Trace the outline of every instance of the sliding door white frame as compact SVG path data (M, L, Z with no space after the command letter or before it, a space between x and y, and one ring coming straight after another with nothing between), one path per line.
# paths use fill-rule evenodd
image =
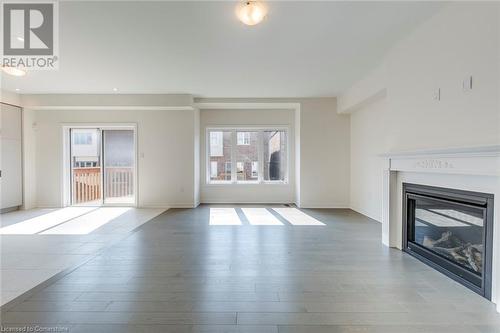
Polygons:
M73 128L98 128L101 132L107 130L132 130L134 134L134 159L133 178L134 200L132 203L105 203L104 196L101 201L101 206L127 206L138 207L138 160L137 137L137 123L66 123L62 125L62 158L61 162L62 168L62 173L61 190L62 196L61 201L63 207L72 206L71 193L72 193L71 186L71 149L70 130ZM101 154L101 167L104 169L104 158ZM104 187L102 190L102 197L104 194ZM103 142L101 142L101 152L102 154L102 146Z

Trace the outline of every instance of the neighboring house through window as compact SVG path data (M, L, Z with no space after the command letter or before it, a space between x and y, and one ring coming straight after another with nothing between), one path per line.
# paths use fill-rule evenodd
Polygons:
M226 128L222 129L207 129L208 150L206 171L207 170L207 183L286 183L288 168L287 145L287 131L283 129L252 129Z
M213 131L215 132L210 132L210 154L212 157L219 156L223 156L223 132L221 131Z
M218 165L217 161L211 161L210 164L211 165L210 169L211 179L213 179L217 178L217 171Z
M252 162L251 171L253 179L254 178L258 177L258 163L259 162L256 161Z
M250 132L238 132L237 135L237 145L250 145Z
M74 136L74 144L77 145L92 145L92 133L81 132L79 133L75 133Z
M226 162L225 165L225 180L229 180L230 182L231 178L231 162Z

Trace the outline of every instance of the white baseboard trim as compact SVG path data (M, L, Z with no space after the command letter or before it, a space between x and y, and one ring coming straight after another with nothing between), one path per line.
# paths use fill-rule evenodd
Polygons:
M201 204L229 204L227 205L243 204L270 205L281 205L290 204L295 205L295 201L279 201L275 202L263 201L237 201L229 199L230 200L202 200ZM349 204L341 203L337 204L311 203L302 203L300 208L305 208L328 209L348 209L350 208Z
M164 209L165 211L173 207L169 206L166 206L148 205L141 205L136 207L136 208L141 209Z
M29 209L61 209L66 207L60 206L44 205L36 205L36 206ZM68 207L72 207L70 206L65 206Z
M319 209L347 209L351 208L349 204L341 203L315 203L301 202L301 204L300 208Z
M215 200L217 201L212 200L204 201L202 200L201 204L226 204L230 205L239 204L249 204L264 205L266 204L271 205L275 205L280 204L278 205L290 204L294 204L294 202L293 201L285 202L279 202L259 201L238 201L232 200L228 199L230 200Z
M128 207L142 209L162 209L167 210L173 208L194 208L194 204L172 204L170 205L148 205L128 206L119 205L115 206L110 205L108 206L94 206L97 208L118 207ZM58 206L46 206L40 205L42 206L37 206L31 209L61 209L66 207ZM65 206L68 207L78 207L76 206Z
M194 208L196 207L194 203L171 203L173 204L163 205L142 205L138 207L143 208L162 208L166 209L183 208Z
M363 215L380 223L381 223L381 219L377 217L376 217L372 214L363 209L357 208L359 207L351 206L350 209Z

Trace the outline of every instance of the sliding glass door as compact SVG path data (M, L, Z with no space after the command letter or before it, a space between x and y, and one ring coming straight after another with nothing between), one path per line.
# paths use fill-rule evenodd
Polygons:
M102 192L101 151L101 131L97 128L73 128L70 130L71 154L71 189L72 199L71 201L73 205L100 205L102 202Z
M135 201L135 129L121 128L70 128L70 146L71 170L70 174L71 182L71 204L96 206L103 205L133 205Z
M104 204L131 204L135 202L134 189L134 172L135 168L134 139L134 130L103 130L104 174Z

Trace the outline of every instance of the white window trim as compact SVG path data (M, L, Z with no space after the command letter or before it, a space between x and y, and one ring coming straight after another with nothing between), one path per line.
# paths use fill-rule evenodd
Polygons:
M290 163L290 145L289 126L278 125L276 126L227 126L207 127L205 130L205 163L206 185L279 185L289 185ZM272 131L274 130L285 131L286 135L285 151L286 155L286 166L284 181L266 180L263 179L264 171L263 133L265 131ZM237 168L235 160L237 149L237 131L251 131L258 132L258 180L242 181L237 181ZM217 181L211 180L210 173L210 131L227 131L231 132L231 152L230 156L231 166L231 180L225 181Z

